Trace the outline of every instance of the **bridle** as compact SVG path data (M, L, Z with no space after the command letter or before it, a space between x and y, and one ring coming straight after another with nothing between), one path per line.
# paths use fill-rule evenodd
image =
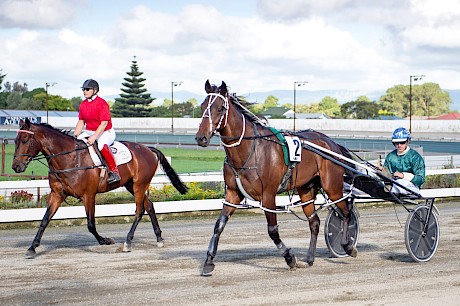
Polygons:
M27 153L25 154L14 154L13 158L16 159L17 157L24 156L28 157L28 159L24 162L19 160L19 162L26 166L28 165L34 156L30 154L30 150L34 147L34 136L33 138L34 132L27 130L17 130L17 135L19 135L19 133L26 133L31 135L33 136L28 137L27 141L22 141L23 144L30 142L29 147L28 145Z
M229 105L229 101L228 96L224 96L220 94L216 93L209 93L207 96L208 100L208 104L202 115L201 122L204 118L208 118L209 124L209 129L211 132L211 137L220 131L224 129L227 125L228 119ZM213 129L213 126L211 110L212 105L216 102L219 97L224 101L222 106L223 110L218 123L215 129ZM231 144L227 144L223 142L222 137L221 138L221 142L223 146L228 147L235 147L241 144L245 133L246 128L246 124L244 114L242 114L243 126L242 132L237 142Z
M85 170L89 169L98 168L98 166L79 166L79 157L77 153L76 158L76 164L74 168L59 170L52 169L50 165L49 165L49 161L53 158L58 156L65 155L87 149L87 146L81 147L76 142L75 149L67 151L51 154L46 156L42 156L36 157L30 154L31 149L34 147L34 132L27 130L17 130L17 134L22 133L26 133L32 135L27 141L21 141L25 144L30 141L30 143L26 154L14 154L14 159L21 156L29 157L26 162L19 160L17 161L26 166L33 160L36 160L48 167L50 172L55 174L69 172L79 170ZM48 164L46 164L40 160L47 158Z

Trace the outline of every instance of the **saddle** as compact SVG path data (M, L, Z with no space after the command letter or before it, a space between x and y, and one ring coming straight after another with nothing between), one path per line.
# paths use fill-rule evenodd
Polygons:
M130 151L127 146L122 143L118 141L113 141L115 142L111 145L109 147L113 154L117 166L130 162L132 158L132 155ZM102 162L102 157L100 151L96 148L97 146L92 145L88 145L88 144L87 139L90 135L84 132L78 136L78 139L83 140L88 146L88 150L95 166L101 166L105 165L105 162Z
M292 136L288 133L284 133L272 127L269 127L270 131L275 135L280 142L283 152L283 158L285 163L288 167L281 181L277 191L278 194L282 193L287 191L287 187L292 177L293 170L300 160L293 160L291 157L294 150L292 142L287 142L286 136Z

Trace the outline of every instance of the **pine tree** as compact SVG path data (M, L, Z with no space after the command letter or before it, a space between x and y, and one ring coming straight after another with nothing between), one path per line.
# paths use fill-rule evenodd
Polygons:
M150 104L154 100L149 93L146 93L147 89L143 88L146 85L142 83L147 79L141 77L143 73L139 71L139 69L135 56L131 66L131 71L126 73L129 77L124 78L125 82L121 84L125 87L120 89L123 93L120 94L120 98L116 98L111 110L113 117L149 117L151 110Z

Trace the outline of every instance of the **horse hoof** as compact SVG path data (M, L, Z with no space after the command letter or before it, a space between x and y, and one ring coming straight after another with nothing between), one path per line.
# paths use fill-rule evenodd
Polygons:
M126 252L131 252L132 248L131 249L131 244L129 244L125 242L123 245L123 250L121 251Z
M353 248L350 254L348 255L352 257L357 257L358 253L357 249L354 245Z
M108 238L108 237L106 238L102 238L99 242L100 245L108 245L115 244L115 242L112 238Z
M212 263L210 264L204 264L204 265L201 272L201 276L206 276L204 277L212 276L212 273L215 267L216 266Z
M312 266L314 262L314 258L315 260L314 256L313 256L310 254L309 254L306 259L307 264L310 266Z
M25 254L25 258L28 259L32 259L36 257L36 253L35 250L32 249L28 249Z
M297 262L295 266L297 268L306 268L311 265L309 263L301 262Z
M164 241L162 240L157 242L157 247L162 248L164 247Z
M290 257L290 260L286 259L286 261L290 269L295 269L297 262L296 257L293 253Z

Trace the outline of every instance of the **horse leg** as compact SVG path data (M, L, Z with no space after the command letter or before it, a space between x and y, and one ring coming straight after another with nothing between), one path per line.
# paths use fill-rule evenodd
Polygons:
M290 269L295 268L297 260L294 254L292 253L290 248L287 248L280 238L279 233L277 222L277 218L275 213L265 212L266 217L268 226L268 233L270 238L272 239L281 255L283 256L286 262Z
M100 236L96 229L95 216L95 195L93 194L94 195L89 195L84 198L84 204L87 217L87 227L90 233L94 234L93 235L97 240L100 245L108 245L116 243L113 239L108 237L106 238Z
M154 207L152 201L149 200L147 196L146 197L146 201L144 202L144 206L146 210L149 215L157 240L157 246L159 247L163 247L164 245L164 240L161 235L162 232L159 225L156 215Z
M218 244L220 236L224 229L229 219L236 209L236 208L230 206L224 205L222 211L217 220L215 224L213 236L212 236L209 244L207 253L207 257L203 266L201 274L203 276L211 276L215 266L213 262L214 257L216 256Z
M349 237L348 228L349 228L350 216L351 216L350 212L350 208L347 201L343 201L336 205L342 211L344 218L342 224L342 232L343 230L341 244L347 255L348 255L352 257L357 257L357 250L352 241Z
M147 195L144 195L143 206L136 210L136 212L133 224L128 234L125 242L123 248L123 252L131 252L131 243L134 236L134 233L146 210L149 215L155 234L157 238L157 247L163 247L164 245L163 239L161 236L161 230L158 223L153 205L153 203L148 199Z
M311 203L303 206L303 211L305 215L309 220L309 224L311 236L310 241L309 248L307 254L306 261L309 266L313 265L315 259L317 243L319 231L320 224L320 220L317 214L311 217L314 213L315 209L314 203ZM315 189L311 189L308 193L302 195L300 190L298 194L301 194L301 201L305 203L315 198L317 193Z
M43 217L36 235L31 245L25 254L25 257L30 259L35 257L36 253L35 249L40 245L41 239L43 235L46 228L60 206L60 205L65 198L60 193L52 191L49 196L49 201L47 209Z
M136 210L134 220L132 225L128 233L125 241L123 247L123 252L131 252L132 248L131 247L132 240L134 237L134 233L145 212L145 202L147 197L145 193L145 189L143 190L135 190L132 182L128 182L124 187L134 196L136 205Z
M131 252L132 248L131 246L132 240L134 237L134 233L138 225L142 218L145 211L144 207L142 206L140 207L136 205L136 211L133 223L128 233L122 249L123 252Z

